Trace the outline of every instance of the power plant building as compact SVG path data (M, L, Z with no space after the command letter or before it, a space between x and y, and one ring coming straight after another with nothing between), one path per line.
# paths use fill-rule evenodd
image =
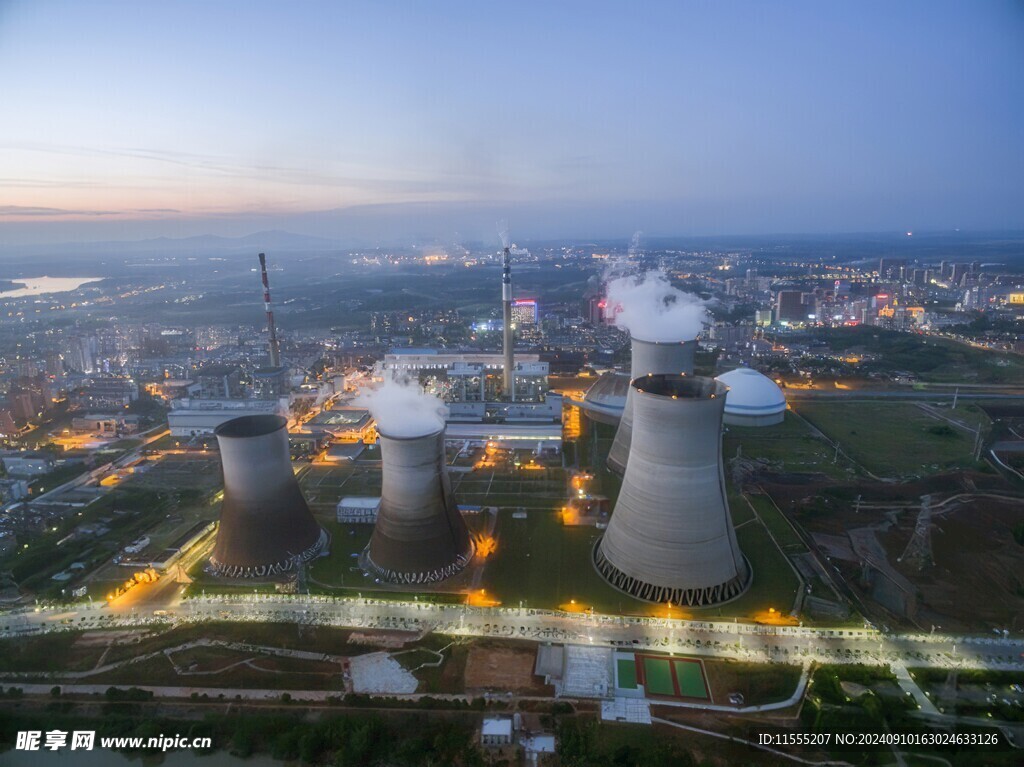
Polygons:
M380 497L347 496L342 498L336 506L336 519L339 523L354 524L375 524L381 501Z
M787 406L785 396L777 384L769 378L750 368L738 368L717 377L717 380L729 387L724 410L724 423L728 425L745 426L766 426L781 423L784 419Z
M182 398L171 402L171 408L168 414L168 423L171 435L177 437L190 437L214 434L217 427L224 423L240 417L285 415L288 409L278 400L222 399Z
M503 388L504 356L500 354L449 354L427 349L415 349L407 352L393 351L386 355L381 366L382 373L396 379L407 377L416 380L424 390L448 403L459 402L497 402L505 398ZM543 402L548 391L549 364L535 355L518 355L514 365L515 402L520 403Z
M473 556L474 547L467 528L453 497L444 457L444 428L434 432L417 436L392 436L381 431L380 436L382 463L382 491L373 534L364 555L365 568L381 580L397 584L421 584L437 582L455 575L467 565Z
M729 601L744 592L751 580L751 569L740 551L728 509L721 451L722 420L727 386L711 378L676 375L651 374L632 381L633 428L629 456L618 499L604 535L594 550L594 564L612 586L638 599L698 607Z
M217 574L232 577L269 577L289 572L318 556L326 549L328 535L315 521L302 494L292 468L285 417L277 415L249 415L224 422L214 432L218 441L224 477L224 492L216 542L210 560L211 569Z

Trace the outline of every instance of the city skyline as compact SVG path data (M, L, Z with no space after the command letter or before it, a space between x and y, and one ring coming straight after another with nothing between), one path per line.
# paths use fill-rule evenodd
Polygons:
M8 117L0 131L0 214L7 244L246 234L271 228L382 245L412 239L493 240L493 219L508 216L520 237L613 237L641 228L651 236L815 232L1021 228L1024 108L1024 53L1016 42L1024 28L1024 11L1012 3L821 6L795 4L769 9L753 4L657 4L638 12L616 4L525 5L502 13L457 2L428 8L391 4L302 7L178 4L172 7L11 2L0 7L0 70Z

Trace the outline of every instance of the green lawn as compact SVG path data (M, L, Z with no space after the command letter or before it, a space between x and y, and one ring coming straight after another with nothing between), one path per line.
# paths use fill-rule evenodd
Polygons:
M451 474L454 495L459 503L466 505L507 507L520 507L534 509L559 509L564 505L566 496L566 481L562 468L540 470L479 469L466 474Z
M626 596L605 582L591 565L591 550L601 531L586 527L563 527L557 515L531 512L526 518L514 519L511 510L501 510L496 531L498 542L497 552L484 570L483 587L506 606L516 606L521 600L529 607L555 609L574 601L582 608L594 607L596 611L626 614L650 614L654 606ZM785 613L791 609L800 584L783 553L774 545L763 525L754 521L736 531L740 548L750 562L754 573L754 582L746 594L725 606L691 610L696 617L738 616L749 617L772 606Z
M708 699L708 692L700 662L695 660L672 660L680 693L684 697Z
M645 680L645 691L649 694L661 695L675 697L676 693L672 677L670 661L666 658L643 657Z
M799 586L799 581L787 559L772 542L765 528L761 524L751 523L737 530L737 538L741 552L746 556L753 570L753 583L746 593L737 599L721 607L694 611L697 617L706 616L751 616L772 607L786 614L792 609Z
M617 686L622 689L637 689L637 679L635 658L617 658Z
M756 519L754 512L744 498L734 487L731 483L727 483L727 500L729 507L733 525L737 526L752 520Z
M563 527L557 513L529 512L526 518L514 519L512 510L501 509L496 527L497 552L484 571L483 582L487 591L508 606L516 606L522 599L529 607L556 608L573 600L583 608L595 607L598 612L617 612L620 606L628 612L640 613L650 610L644 603L634 600L611 587L598 574L591 563L591 550L601 531L588 527Z
M833 440L856 461L870 471L881 476L908 475L923 475L942 469L959 467L972 464L973 436L959 429L952 428L949 433L940 433L945 422L928 414L914 404L902 402L800 402L797 409L800 414Z
M309 569L309 576L312 586L361 588L372 586L372 579L364 578L357 566L357 556L366 548L373 530L373 524L342 524L331 521L320 521L331 535L330 555L316 560Z
M834 464L835 450L813 434L806 424L792 412L786 412L784 421L780 424L764 427L727 426L723 439L723 452L727 471L731 460L736 457L738 452L746 459L761 459L786 472L819 472L835 478L848 478L854 470L852 464L841 456Z
M807 550L800 538L782 513L768 497L763 495L748 495L747 498L756 511L758 516L782 549L790 553L799 553Z

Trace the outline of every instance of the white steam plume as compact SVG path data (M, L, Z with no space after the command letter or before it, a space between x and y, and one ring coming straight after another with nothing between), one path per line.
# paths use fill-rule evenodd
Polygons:
M627 256L630 261L635 260L643 255L643 249L642 244L643 232L638 230L632 236Z
M656 270L637 276L626 276L610 281L607 286L608 311L615 313L615 324L629 330L632 336L646 341L659 342L690 341L699 334L708 318L706 302L697 296L674 288L663 271Z
M353 400L353 404L368 408L377 422L378 430L386 436L395 437L416 437L435 433L444 428L448 410L444 403L438 398L422 391L418 384L408 381L385 379L383 386L373 390L364 390Z
M499 236L501 240L503 249L510 247L510 238L507 220L501 220L496 223Z

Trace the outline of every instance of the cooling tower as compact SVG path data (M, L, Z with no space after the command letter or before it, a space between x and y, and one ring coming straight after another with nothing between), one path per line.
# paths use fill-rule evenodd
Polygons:
M408 437L380 435L383 477L381 501L373 534L366 551L366 567L379 578L392 583L413 584L436 582L455 575L471 560L473 544L452 494L444 460L444 429L427 435Z
M694 356L697 344L695 340L671 342L652 342L633 337L631 345L632 353L631 374L630 378L635 379L650 373L659 374L692 374L694 369ZM633 422L633 387L629 386L627 391L625 404L616 434L607 459L607 467L621 476L625 470L629 455Z
M727 504L721 452L721 427L727 387L711 378L674 375L650 375L635 379L631 385L633 397L633 438L621 490L606 532L593 553L597 569L611 584L626 593L643 600L701 607L726 601L743 593L750 581L750 568L738 547Z
M256 415L239 417L223 423L215 429L221 456L224 481L224 494L216 542L210 562L215 573L232 577L263 577L289 571L299 562L310 561L324 549L328 539L327 534L315 521L298 486L291 464L285 418L277 415Z

